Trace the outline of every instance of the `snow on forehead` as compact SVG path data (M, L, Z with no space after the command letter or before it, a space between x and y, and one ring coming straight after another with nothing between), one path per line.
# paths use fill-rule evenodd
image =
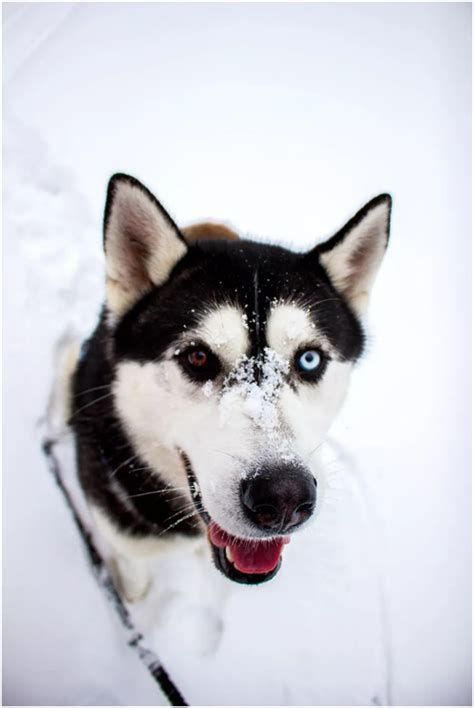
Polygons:
M267 322L266 333L267 341L270 347L281 354L285 355L296 350L301 343L313 340L316 333L314 324L311 320L309 311L305 311L304 307L293 304L283 304L272 307Z
M234 306L228 305L213 309L202 321L198 329L199 333L207 344L221 355L233 362L235 359L243 357L248 349L249 344L247 319L244 313Z

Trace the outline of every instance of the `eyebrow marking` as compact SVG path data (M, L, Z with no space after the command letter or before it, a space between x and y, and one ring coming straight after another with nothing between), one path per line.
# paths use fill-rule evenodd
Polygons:
M292 303L278 305L271 310L267 323L267 340L270 348L274 349L277 353L289 359L293 356L300 346L305 345L321 346L327 354L331 354L334 350L322 328L312 321L309 310Z
M220 305L207 312L195 328L187 331L183 341L183 345L189 345L189 341L195 340L207 346L217 355L224 359L228 365L246 354L249 346L249 337L244 325L242 309L231 305Z

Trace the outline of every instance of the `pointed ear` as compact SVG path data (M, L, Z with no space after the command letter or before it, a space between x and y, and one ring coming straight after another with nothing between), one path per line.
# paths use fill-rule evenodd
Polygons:
M344 296L357 315L363 315L367 307L369 294L388 244L391 208L391 195L383 194L373 199L354 216L338 233L324 243L318 245L312 252L318 255L320 264L324 267L336 289Z
M123 174L115 174L109 181L104 219L104 245L107 272L106 293L107 307L114 316L119 317L152 288L165 282L174 266L186 254L187 246L177 226L158 201L138 180Z

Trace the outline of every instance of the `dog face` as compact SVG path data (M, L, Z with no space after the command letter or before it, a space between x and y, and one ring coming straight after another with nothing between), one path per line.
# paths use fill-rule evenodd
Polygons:
M143 458L172 485L189 483L192 503L206 521L216 564L229 577L240 582L263 582L278 571L281 549L291 533L311 517L323 498L324 480L322 470L315 469L313 456L345 398L352 366L363 351L364 337L360 321L371 286L387 244L391 198L384 194L371 202L332 238L304 255L277 247L232 239L188 242L155 198L137 180L118 174L110 182L105 219L105 248L107 264L107 306L115 368L114 397L116 410L126 431Z

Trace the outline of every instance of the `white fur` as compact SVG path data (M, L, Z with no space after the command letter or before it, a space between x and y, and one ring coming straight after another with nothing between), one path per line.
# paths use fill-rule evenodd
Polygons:
M198 330L194 334L204 341L220 358L224 358L228 365L232 366L237 359L244 356L249 346L249 342L246 321L243 313L238 308L229 305L227 306L221 306L209 312L201 324ZM193 333L190 333L192 339Z
M109 545L113 552L113 556L110 560L111 570L116 577L120 591L129 602L134 602L139 600L147 594L151 581L148 561L153 556L167 552L179 550L181 546L189 548L189 544L194 542L196 548L203 545L203 538L198 538L192 541L179 536L163 537L150 536L138 538L119 530L111 520L97 506L91 505L91 512L97 529L102 537Z
M80 340L70 332L65 332L56 346L54 354L54 365L55 375L51 392L48 402L47 414L46 419L50 438L58 438L68 432L67 424L72 412L72 378L80 356Z
M287 383L284 376L271 374L276 361L289 363L296 350L311 335L310 341L321 342L321 336L311 325L307 313L293 305L281 305L270 317L266 334L273 348L264 354L271 360L267 390L244 378L233 385L227 385L229 378L214 381L212 388L189 381L170 351L163 362L153 363L124 362L119 365L114 390L117 412L141 457L150 467L150 474L157 472L166 483L181 488L187 494L186 474L178 451L183 450L189 458L198 480L204 505L213 519L231 534L244 537L254 535L240 511L239 486L241 479L258 465L276 463L290 453L293 459L309 466L313 461L312 454L323 438L342 403L347 389L351 364L330 361L322 380L316 385L296 383L296 390ZM218 340L228 362L238 374L242 365L242 352L246 350L247 336L240 313L227 306L209 315L198 332L191 334L215 351ZM319 480L322 471L313 469Z
M199 536L195 540L191 540L178 535L164 536L162 538L155 536L146 536L141 538L125 533L116 526L97 506L91 505L91 510L94 521L100 533L114 550L119 555L128 558L139 558L144 559L150 557L167 550L177 549L183 545L189 545L190 542L196 544L196 547L202 544L202 540Z
M299 305L288 303L273 306L268 318L266 333L269 346L281 355L290 360L298 348L304 345L315 346L323 349L327 354L331 354L333 349L325 335L317 329L316 325L312 322L309 312Z

